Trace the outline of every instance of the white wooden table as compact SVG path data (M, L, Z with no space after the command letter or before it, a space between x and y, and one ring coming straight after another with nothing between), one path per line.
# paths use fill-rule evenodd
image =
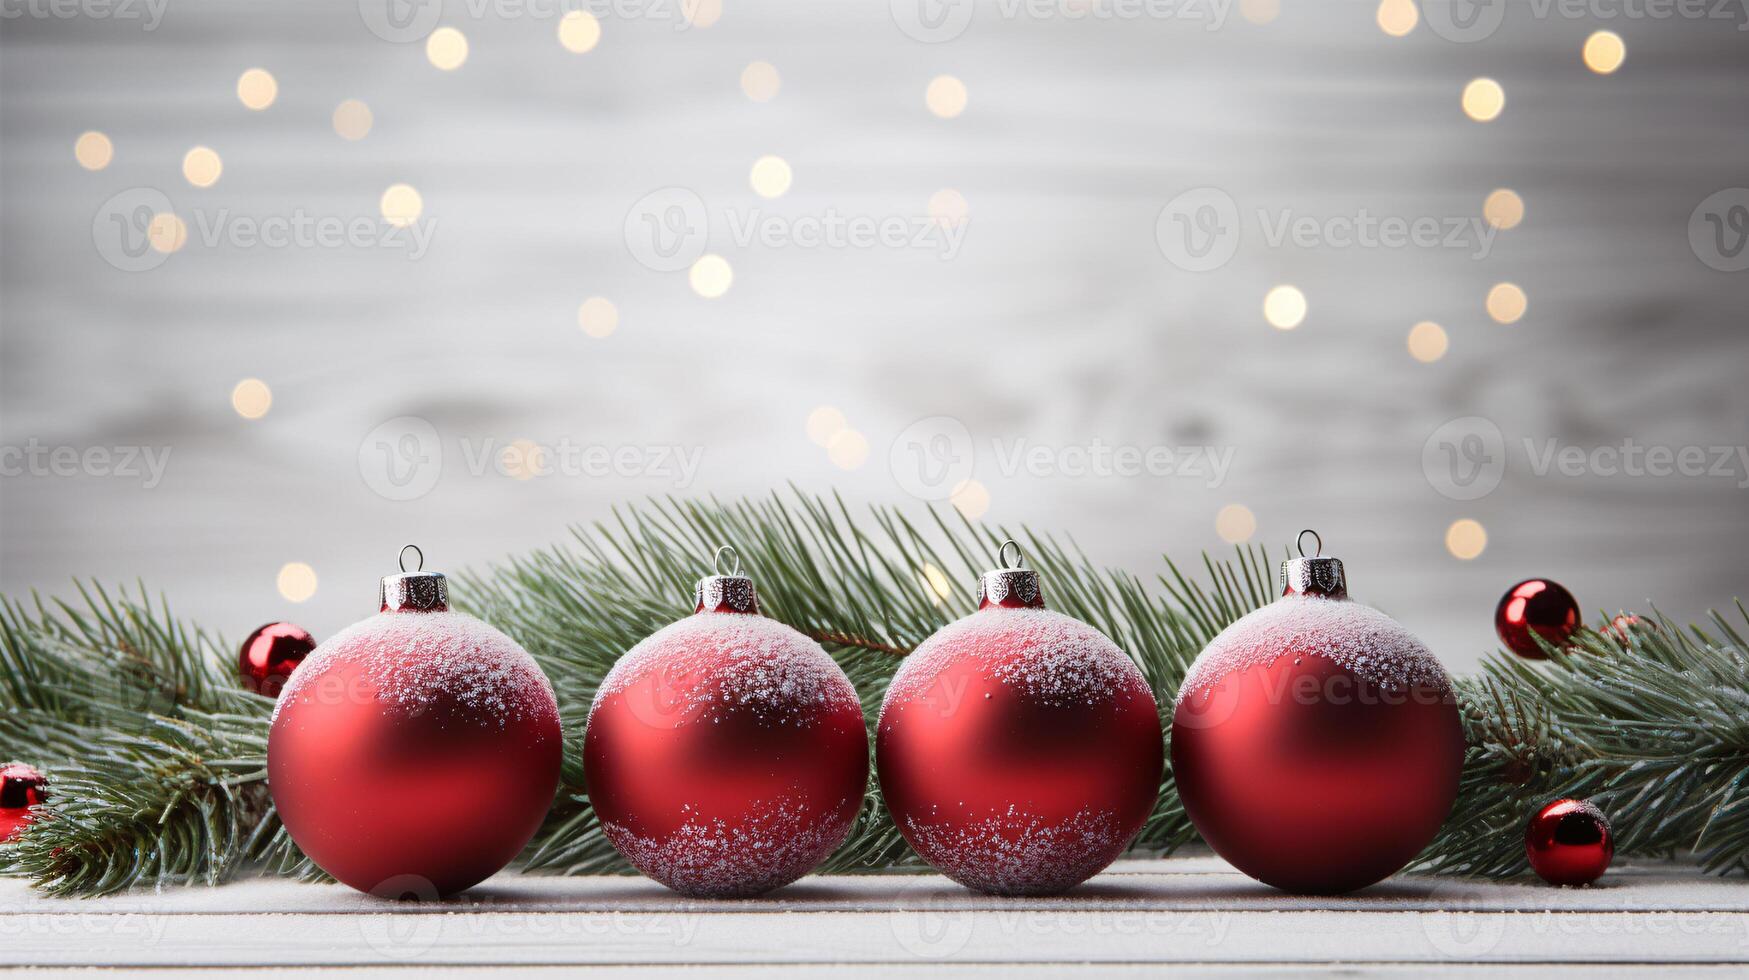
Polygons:
M1158 976L1164 963L1176 974L1296 974L1311 970L1381 975L1493 973L1596 977L1655 970L1662 976L1743 976L1749 963L1749 883L1705 876L1678 865L1618 865L1598 887L1580 890L1402 876L1345 899L1285 896L1254 883L1211 856L1125 862L1065 898L1000 899L974 894L934 876L812 877L762 900L725 902L686 901L643 879L498 876L456 900L431 905L390 905L338 887L264 880L81 900L45 899L17 881L0 881L0 967L204 968L203 977L248 968L346 967L362 973L469 972L505 966L549 971L589 965L611 975L636 966L688 967L690 976L919 975L1030 977L1056 975L1064 964L1083 964L1109 976Z

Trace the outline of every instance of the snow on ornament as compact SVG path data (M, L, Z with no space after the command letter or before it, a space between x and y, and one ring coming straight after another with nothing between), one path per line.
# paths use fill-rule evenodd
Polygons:
M378 613L324 641L295 671L276 702L268 744L269 787L278 813L299 849L326 872L354 888L384 897L434 898L464 890L505 867L531 839L553 802L563 753L557 706L551 686L536 662L508 636L467 614L449 611L447 580L440 573L405 572L382 579Z
M588 795L608 839L640 872L679 892L696 897L745 897L788 884L812 870L843 842L861 808L868 784L867 732L858 695L842 670L817 642L783 623L761 616L752 580L741 574L731 548L718 549L718 572L696 585L694 614L655 632L621 657L602 682L590 712L583 751ZM724 559L733 560L732 574L721 574Z
M1455 799L1465 743L1454 695L1444 668L1417 638L1385 614L1349 600L1342 562L1323 556L1319 553L1282 563L1283 596L1229 625L1193 662L1176 699L1171 742L1172 770L1187 813L1208 845L1243 872L1277 888L1301 893L1340 893L1364 887L1400 870L1431 841Z
M1089 625L1045 608L1038 575L1022 566L1018 545L1008 541L999 558L1013 550L1013 561L982 576L978 611L940 629L907 657L888 688L876 733L877 770L884 798L902 834L925 860L953 880L977 890L998 894L1050 894L1065 891L1103 869L1125 850L1150 814L1159 789L1164 751L1157 701L1139 669L1111 640Z

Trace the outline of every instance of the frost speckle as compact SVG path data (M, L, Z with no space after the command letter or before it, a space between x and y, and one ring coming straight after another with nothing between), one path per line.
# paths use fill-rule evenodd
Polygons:
M1176 699L1181 704L1191 694L1207 690L1231 674L1293 655L1297 664L1305 656L1322 656L1363 679L1391 691L1416 686L1449 693L1450 683L1444 668L1420 640L1386 614L1358 602L1292 594L1275 600L1234 622L1208 645L1189 670Z
M812 810L805 802L785 797L750 802L741 817L732 821L705 816L689 805L684 822L670 834L643 837L622 823L603 821L603 829L612 844L643 874L682 894L697 897L724 898L749 897L792 882L814 869L845 839L855 815L843 820L837 816L849 800L823 810Z
M1007 895L1053 894L1070 888L1108 866L1126 848L1132 835L1124 833L1117 813L1107 810L1084 809L1061 821L1049 821L1011 805L1005 811L975 822L925 822L914 817L906 819L905 835L930 864L955 881L982 892Z

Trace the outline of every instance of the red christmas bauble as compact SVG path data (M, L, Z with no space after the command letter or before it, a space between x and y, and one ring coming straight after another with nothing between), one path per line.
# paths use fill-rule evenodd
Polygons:
M0 842L10 841L19 836L34 818L31 808L46 801L46 779L34 767L21 763L12 763L0 768Z
M868 753L865 721L856 691L835 661L812 638L760 614L752 582L742 575L716 575L699 582L695 614L657 631L621 657L603 681L591 708L584 744L584 768L589 797L607 838L639 871L676 891L696 897L746 897L788 884L817 867L847 837L868 789Z
M1568 590L1553 580L1534 578L1520 582L1509 589L1502 597L1496 609L1495 620L1497 634L1506 647L1519 656L1530 659L1546 659L1546 655L1533 636L1541 636L1544 641L1557 647L1565 646L1581 624L1581 613L1577 602Z
M883 796L901 833L924 860L955 881L979 891L1007 895L1053 894L1070 888L1104 869L1126 849L1151 813L1161 782L1164 748L1157 702L1140 670L1111 640L1089 625L1045 608L1035 572L1013 567L985 573L977 611L939 630L906 658L886 694L876 733L876 765Z
M1178 696L1171 739L1172 772L1186 811L1207 844L1241 871L1276 888L1302 893L1333 894L1361 888L1399 871L1432 840L1455 800L1465 745L1459 714L1446 672L1420 641L1386 615L1348 599L1342 565L1336 559L1317 557L1283 563L1284 596L1236 621L1214 639L1191 666Z
M326 640L290 678L275 707L268 747L269 786L278 814L298 847L323 870L356 889L385 897L430 898L462 891L505 867L533 837L554 800L563 752L557 706L551 687L536 662L509 637L471 616L450 611L444 576L422 572L384 578L379 613Z
M1589 884L1600 878L1612 860L1614 851L1612 829L1604 813L1589 801L1561 799L1545 805L1530 820L1525 830L1526 853L1533 870L1547 883L1559 886L1576 886Z
M252 691L270 697L277 697L294 670L318 645L308 632L297 625L285 622L273 622L259 627L244 641L239 652L239 676L243 686Z
M1626 649L1632 646L1634 632L1659 632L1659 626L1655 620L1644 618L1629 612L1623 612L1614 617L1604 631L1608 635L1614 639L1618 645Z

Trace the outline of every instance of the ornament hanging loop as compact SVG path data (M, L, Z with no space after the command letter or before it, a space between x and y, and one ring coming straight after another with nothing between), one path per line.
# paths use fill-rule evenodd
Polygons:
M1001 568L1012 570L1017 570L1025 567L1023 554L1020 547L1014 539L1006 539L1000 544L998 552L998 563ZM1013 553L1013 559L1009 560L1007 556L1011 548Z
M713 569L716 575L721 576L727 575L738 576L742 575L742 565L737 551L731 545L724 545L715 550L713 557ZM725 555L731 564L729 572L724 570Z
M398 565L403 574L409 573L406 557L408 550L412 550L418 560L411 572L419 572L423 570L423 552L417 545L409 543L403 546L398 555Z
M1296 540L1296 544L1300 557L1320 557L1322 552L1322 537L1313 529L1308 528L1301 531ZM1304 537L1309 534L1313 536L1315 544L1314 556L1307 556L1304 549Z

